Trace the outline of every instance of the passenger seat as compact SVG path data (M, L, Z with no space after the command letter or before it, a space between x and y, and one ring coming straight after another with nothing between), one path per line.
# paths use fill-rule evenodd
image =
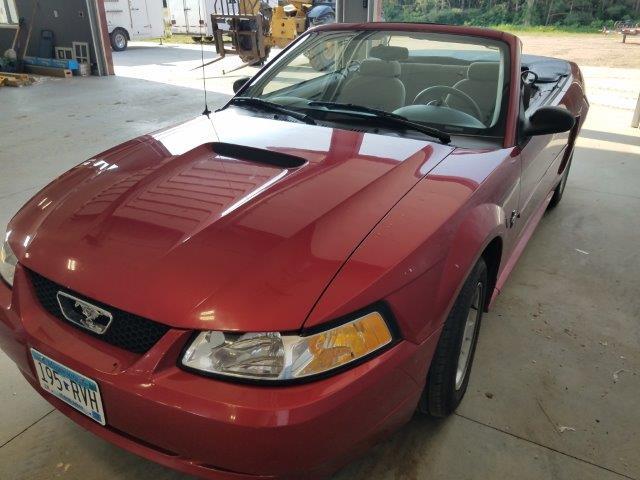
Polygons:
M335 101L342 103L352 103L391 112L405 105L405 87L399 78L401 71L400 63L396 61L387 61L374 58L362 60L358 71L352 79L348 81L338 93Z

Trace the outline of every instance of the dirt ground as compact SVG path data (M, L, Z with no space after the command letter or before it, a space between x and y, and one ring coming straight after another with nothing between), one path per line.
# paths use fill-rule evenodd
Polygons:
M627 42L623 44L621 35L615 34L539 34L516 33L522 40L525 53L556 57L573 61L581 66L591 66L640 69L640 35L635 37L627 37Z

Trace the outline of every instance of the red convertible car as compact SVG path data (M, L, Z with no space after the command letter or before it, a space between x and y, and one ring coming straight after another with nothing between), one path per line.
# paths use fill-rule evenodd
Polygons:
M169 467L206 478L313 478L328 475L409 419L416 410L443 417L455 410L467 389L481 318L500 290L544 212L561 201L572 159L575 140L588 110L581 73L572 62L521 54L521 43L514 35L485 29L417 24L329 24L307 32L252 77L235 82L236 96L216 112L117 146L73 168L40 191L9 223L0 256L0 345L38 392L68 417L106 440Z

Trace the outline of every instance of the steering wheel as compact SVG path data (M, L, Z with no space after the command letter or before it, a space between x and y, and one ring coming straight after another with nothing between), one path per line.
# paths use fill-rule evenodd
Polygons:
M528 69L521 72L521 80L524 84L533 85L537 82L539 78L537 74L536 73Z
M442 85L436 85L423 90L415 97L413 104L422 104L431 105L435 103L436 105L447 104L443 97L450 95L456 97L464 102L470 108L477 119L482 119L482 114L478 105L469 95L453 87Z

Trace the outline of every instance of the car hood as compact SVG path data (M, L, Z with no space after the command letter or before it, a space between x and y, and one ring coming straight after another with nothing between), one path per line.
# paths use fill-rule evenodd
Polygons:
M127 142L75 167L39 192L10 222L9 242L25 267L92 299L179 328L216 329L231 331L293 331L299 329L317 300L355 248L404 194L451 152L453 148L430 142L308 125L251 116L239 109L229 108L209 118L203 116L174 127ZM251 162L230 152L215 153L215 141L261 149ZM262 162L262 157L270 162L275 152L300 158L303 166L279 166Z

